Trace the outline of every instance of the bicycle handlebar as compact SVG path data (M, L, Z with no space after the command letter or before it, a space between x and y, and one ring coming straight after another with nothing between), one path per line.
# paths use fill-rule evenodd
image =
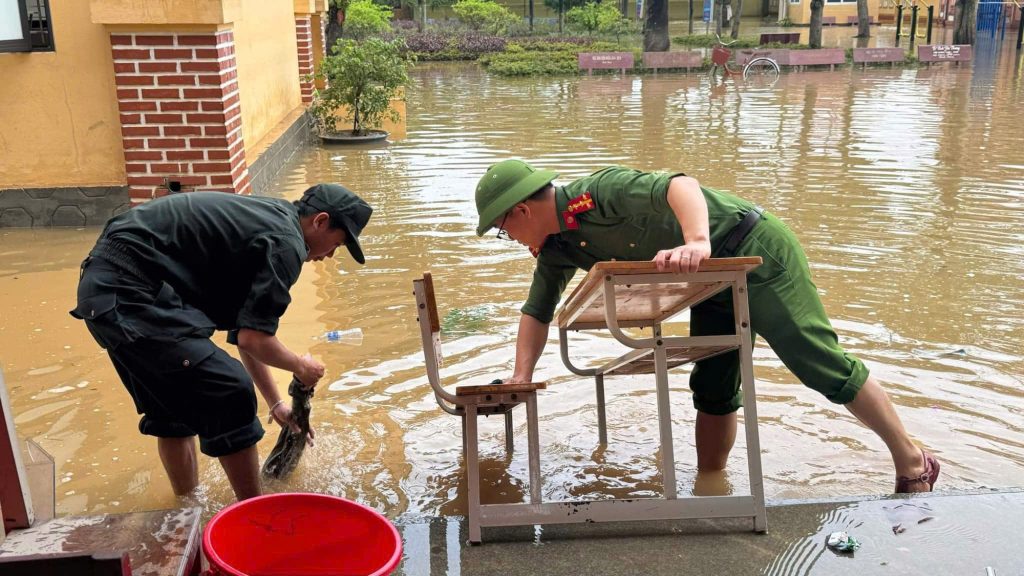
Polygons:
M723 46L729 46L737 42L739 40L737 39L732 40L734 41L728 42L723 41L720 35L716 33L715 35L719 44Z

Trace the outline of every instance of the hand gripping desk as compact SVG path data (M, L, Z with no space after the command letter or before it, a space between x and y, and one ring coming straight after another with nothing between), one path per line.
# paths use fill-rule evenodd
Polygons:
M759 257L707 259L695 273L659 273L653 262L601 262L596 264L568 298L555 317L559 330L561 356L566 367L575 374L595 377L600 443L607 443L604 390L604 376L654 374L660 434L660 465L664 484L662 497L584 502L535 504L530 519L537 523L548 523L701 518L751 517L754 531L765 532L767 525L757 426L756 403L751 351L753 346L747 297L746 273L762 264ZM668 369L733 350L739 350L748 466L751 495L694 497L677 498L668 378ZM662 336L662 323L691 307L724 290L732 291L735 331L732 335L689 337ZM607 330L630 351L599 366L581 369L572 363L568 335L571 330ZM652 328L650 337L635 337L625 333L623 328Z

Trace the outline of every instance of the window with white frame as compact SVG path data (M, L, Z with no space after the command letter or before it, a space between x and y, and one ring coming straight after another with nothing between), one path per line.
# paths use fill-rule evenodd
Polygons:
M54 45L48 0L0 0L0 52L17 52L54 51Z

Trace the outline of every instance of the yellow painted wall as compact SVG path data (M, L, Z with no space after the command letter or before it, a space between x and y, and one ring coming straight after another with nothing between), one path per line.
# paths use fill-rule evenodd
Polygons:
M81 0L50 0L56 51L12 54L0 52L0 188L121 185L126 181L108 32L102 26L91 23L88 2Z
M857 16L857 2L830 3L826 1L823 11L823 17L835 17L835 25L846 25L848 16ZM810 0L802 0L801 4L788 4L788 16L793 24L810 24ZM877 22L879 13L879 0L868 0L868 13ZM789 0L779 0L785 2Z
M243 126L243 136L246 146L247 161L251 164L256 158L250 152L257 143L286 116L301 103L294 19L294 0L242 0L242 18L233 24Z
M125 185L125 170L109 37L110 32L171 32L213 30L219 19L237 19L220 25L234 30L244 140L250 165L258 155L251 149L301 104L297 64L293 0L224 0L217 11L208 8L217 3L201 0L50 0L56 51L16 54L0 53L0 171L0 188Z

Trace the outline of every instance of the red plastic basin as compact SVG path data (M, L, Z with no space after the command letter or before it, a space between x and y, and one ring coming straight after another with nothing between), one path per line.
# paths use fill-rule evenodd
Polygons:
M396 528L382 515L369 507L334 496L300 493L281 493L262 496L236 503L221 510L205 526L203 538L203 550L210 566L209 574L235 576L311 576L322 575L345 576L381 576L392 573L400 560L402 553L401 539Z

